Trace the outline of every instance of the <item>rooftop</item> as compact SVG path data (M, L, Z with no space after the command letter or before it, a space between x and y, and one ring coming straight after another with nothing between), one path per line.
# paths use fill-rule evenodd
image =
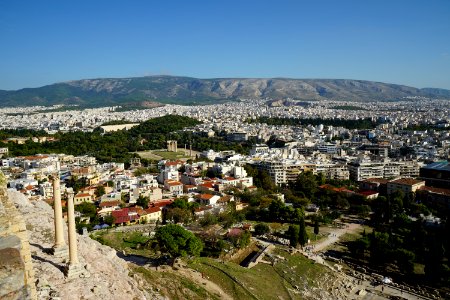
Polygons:
M389 181L389 180L381 178L371 178L364 180L364 182L373 183L387 184Z
M423 183L424 185L425 181L413 179L411 178L403 178L395 180L394 180L388 183L391 183L405 185L414 185L422 183Z
M446 161L440 161L432 163L423 167L425 169L432 169L437 170L450 171L450 164L449 162L445 160Z
M421 190L422 190L437 194L446 195L446 196L450 196L450 189L448 189L438 188L425 186L420 189Z

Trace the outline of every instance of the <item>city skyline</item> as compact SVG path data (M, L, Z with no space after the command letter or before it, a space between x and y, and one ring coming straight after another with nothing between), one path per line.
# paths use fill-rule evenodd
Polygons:
M80 79L130 77L162 74L206 78L271 78L275 77L294 78L318 78L366 80L407 85L420 88L431 87L450 89L450 40L447 34L450 30L450 4L446 1L434 1L426 4L418 1L398 1L394 3L383 1L362 4L357 1L308 3L284 1L280 4L268 1L229 2L225 4L197 1L193 3L173 2L152 4L139 1L130 5L100 1L85 3L47 1L39 4L26 1L0 4L0 36L6 46L0 49L0 89L12 90Z

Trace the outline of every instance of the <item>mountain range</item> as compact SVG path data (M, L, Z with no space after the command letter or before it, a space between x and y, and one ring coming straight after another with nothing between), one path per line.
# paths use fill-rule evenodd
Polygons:
M334 79L299 79L277 78L264 79L252 78L229 78L203 79L175 76L148 76L144 77L85 79L52 84L36 88L28 88L12 91L0 90L0 106L19 106L42 105L46 106L55 104L78 105L85 107L93 107L115 105L151 106L155 103L192 104L205 104L221 102L239 99L285 99L289 98L299 100L336 100L362 102L369 101L396 101L413 97L439 98L450 99L450 90L431 88L425 88L421 89L402 85L360 80Z

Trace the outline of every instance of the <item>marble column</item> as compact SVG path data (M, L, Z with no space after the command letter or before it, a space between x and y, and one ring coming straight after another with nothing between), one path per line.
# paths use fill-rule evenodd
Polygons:
M69 247L69 264L72 265L76 265L80 262L78 260L77 245L77 237L75 221L74 206L74 197L73 193L69 193L68 198L68 225Z
M54 255L59 257L63 257L67 255L67 246L64 239L63 220L62 212L61 195L59 173L55 173L53 176L53 187L54 209L54 216L55 238L55 243L52 249Z
M68 278L70 280L78 278L85 278L90 277L90 273L86 270L86 266L80 263L78 258L77 241L77 235L75 222L74 205L74 195L72 191L68 195L68 225L69 247L69 262L66 268L66 275Z

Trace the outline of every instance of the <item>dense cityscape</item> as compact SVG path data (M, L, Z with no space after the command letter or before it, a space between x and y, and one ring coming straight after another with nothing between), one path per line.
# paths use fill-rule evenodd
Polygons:
M0 1L0 231L0 300L375 300L450 300L450 0L298 1L179 1L35 1Z
M356 292L377 295L406 295L412 299L425 299L439 295L438 290L412 287L419 276L414 270L424 264L426 280L445 280L445 270L438 271L445 258L430 263L406 244L399 243L390 255L392 259L376 258L383 249L359 248L361 243L380 243L383 237L375 235L375 230L383 230L393 221L402 231L396 235L408 239L404 231L413 224L420 223L425 232L439 240L436 229L447 231L446 220L450 202L449 155L449 106L446 100L415 99L402 102L371 103L325 102L254 100L247 99L216 105L193 106L167 105L149 109L120 112L120 107L81 109L63 107L2 108L0 112L5 118L1 155L1 168L8 186L34 203L44 201L52 205L59 198L62 203L63 219L70 219L66 203L74 203L74 231L125 252L141 253L136 244L147 243L156 237L159 243L164 243L158 232L160 224L180 224L199 238L197 250L189 254L210 257L240 257L250 249L256 249L239 263L250 268L263 257L273 264L278 261L268 245L284 245L299 250L305 256L326 266L328 261L345 262L347 277L338 279L353 287L348 289L336 288L327 293L317 289L314 297L349 298ZM33 144L58 143L58 134L93 133L100 132L99 139L134 130L144 137L151 124L180 123L182 118L192 126L178 128L175 132L165 132L164 148L155 148L151 141L141 140L142 147L128 159L117 161L94 155L76 155L69 153L38 153L19 155L25 149L33 149ZM127 226L136 228L127 246L113 246L109 227L116 228L119 235ZM349 253L326 251L337 235L355 234L356 240L345 243ZM78 262L74 268L69 262L68 278L89 277L89 272ZM215 143L203 145L218 149L197 149L192 146L197 138L214 139ZM384 267L394 263L401 267L378 275L384 270L371 265L376 261ZM181 144L172 138L188 133L190 139ZM161 258L148 257L148 264L159 266ZM68 247L54 248L55 254L63 256ZM305 296L309 288L294 288L295 293ZM205 228L215 228L214 236L205 232ZM40 297L48 293L37 287ZM180 252L169 252L175 260ZM223 243L210 242L213 236ZM148 237L142 234L148 230L153 231ZM368 230L374 230L371 236L366 235ZM366 255L371 259L364 264ZM407 219L399 223L398 217ZM396 258L398 254L409 258Z

